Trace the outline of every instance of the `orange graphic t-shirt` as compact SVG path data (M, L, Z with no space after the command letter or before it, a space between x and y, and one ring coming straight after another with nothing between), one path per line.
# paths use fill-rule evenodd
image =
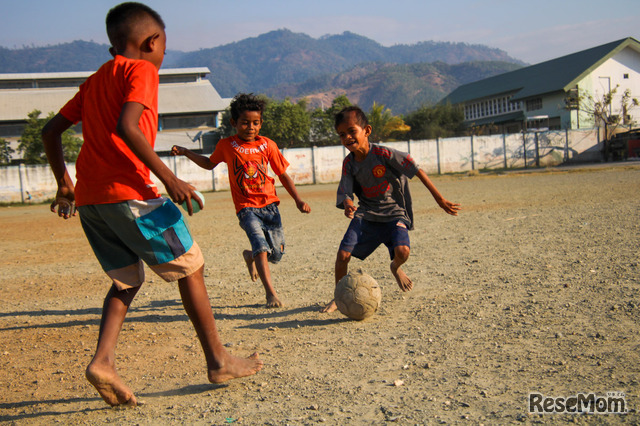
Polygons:
M277 177L285 172L289 164L278 148L275 142L265 137L258 136L255 141L247 142L235 136L219 140L213 153L210 157L211 162L216 165L222 162L227 164L230 185L232 196L237 212L246 207L261 208L273 203L279 203L273 179L268 174L269 165Z
M117 134L116 126L124 104L128 102L137 102L145 107L139 122L139 127L152 147L155 141L158 121L158 90L159 80L158 71L152 63L145 60L134 60L118 55L114 59L107 62L81 85L78 93L59 111L63 116L75 124L81 120L84 140L76 164L76 177L75 196L77 205L102 204L133 200L145 200L160 197L157 189L150 177L150 171Z

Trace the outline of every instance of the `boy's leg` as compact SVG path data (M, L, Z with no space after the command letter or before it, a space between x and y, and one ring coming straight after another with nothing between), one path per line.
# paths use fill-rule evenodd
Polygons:
M283 303L279 299L272 282L271 278L270 269L268 263L268 252L260 252L254 259L255 265L259 276L265 289L267 302L266 305L267 308L275 308L282 307Z
M410 252L410 240L407 225L400 221L394 223L392 222L388 223L388 232L390 232L390 240L386 244L389 249L392 261L390 265L391 272L395 278L400 289L405 292L410 291L413 287L413 283L409 277L404 272L401 267L408 259Z
M257 281L257 280L259 276L254 260L253 255L251 250L244 250L242 254L248 269L251 279L253 282Z
M182 298L183 305L195 329L202 346L207 364L209 381L213 383L220 383L231 379L253 375L262 369L264 363L258 357L257 353L252 354L249 358L240 358L230 355L220 341L204 281L203 272L203 267L194 273L184 278L178 280L180 293Z
M137 405L137 401L130 388L124 384L116 372L115 363L115 350L117 339L130 304L138 291L139 287L119 291L113 285L105 298L96 352L85 373L88 380L98 391L105 402L112 406L124 405L133 406Z
M351 258L351 253L340 249L338 252L336 259L334 272L336 285L348 272L348 265ZM335 311L338 307L333 299L320 311L326 313Z
M271 279L270 269L268 263L268 252L261 252L254 258L251 250L243 250L243 256L253 282L259 277L265 289L266 295L266 307L271 308L276 308L284 306L277 295Z
M395 278L401 290L405 292L412 290L413 286L413 282L404 272L400 267L406 262L409 256L410 252L410 248L407 246L396 246L394 249L394 256L390 266L391 271Z
M259 276L266 292L266 307L271 308L282 307L283 305L276 292L272 280L269 265L269 261L276 263L280 260L284 252L284 235L280 215L276 204L272 204L262 208L244 208L238 214L239 224L246 233L251 245L251 251L247 250L243 251L243 256L253 282Z

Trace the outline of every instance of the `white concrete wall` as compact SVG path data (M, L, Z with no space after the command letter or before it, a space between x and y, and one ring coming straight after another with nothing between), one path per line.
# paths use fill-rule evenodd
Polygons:
M535 167L538 161L540 166L553 166L564 162L597 161L601 159L601 145L594 130L553 131L522 135L517 134L451 138L445 139L384 143L386 146L410 153L420 167L430 174L463 172L473 170L512 168ZM338 182L341 175L342 163L347 151L341 146L287 149L281 151L291 165L287 171L297 185ZM54 198L57 186L48 165L26 166L16 166L0 167L0 202L9 203L27 201L27 190L32 196L31 202L38 202ZM163 157L163 161L179 178L192 184L201 191L229 190L227 164L221 164L212 171L199 168L185 157ZM68 164L70 176L75 177L75 164ZM154 178L160 192L167 193L161 183ZM276 177L276 185L281 184Z

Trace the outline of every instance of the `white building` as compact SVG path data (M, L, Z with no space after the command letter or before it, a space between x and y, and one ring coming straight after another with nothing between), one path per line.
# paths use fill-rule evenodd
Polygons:
M617 92L611 104L612 114L620 114L625 116L622 121L631 124L640 122L640 107L630 111L620 111L620 98L627 89L633 97L640 97L640 43L632 37L627 38L517 70L461 86L452 92L441 102L464 106L465 124L469 127L492 127L496 133L516 133L525 128L547 128L552 130L593 128L595 124L592 117L581 106L574 103L567 109L567 102L578 93L598 100L617 87Z
M195 149L202 149L203 139L202 135L218 127L221 113L229 106L230 99L223 99L205 77L210 71L205 67L196 68L160 69L159 102L159 130L154 149L159 152L166 152L175 144L185 145ZM36 109L41 111L40 118L44 118L51 112L57 112L77 91L79 86L93 72L61 72L59 73L32 73L0 74L0 137L11 141L12 148L16 149L29 113ZM15 158L20 157L16 151Z

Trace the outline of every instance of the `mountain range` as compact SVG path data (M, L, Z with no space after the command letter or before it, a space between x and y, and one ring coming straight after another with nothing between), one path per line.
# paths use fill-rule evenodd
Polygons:
M386 47L370 39L350 32L316 38L282 29L221 46L188 52L168 50L162 67L207 67L212 71L208 77L222 97L231 97L241 91L261 93L277 99L288 97L294 100L306 98L311 106L328 106L335 96L342 94L365 109L369 109L374 101L387 106L396 114L402 114L436 102L460 85L519 68L525 64L501 50L477 44L426 41L410 45L403 44ZM110 58L107 45L84 41L74 42L42 47L24 47L20 49L0 48L0 73L93 71Z

